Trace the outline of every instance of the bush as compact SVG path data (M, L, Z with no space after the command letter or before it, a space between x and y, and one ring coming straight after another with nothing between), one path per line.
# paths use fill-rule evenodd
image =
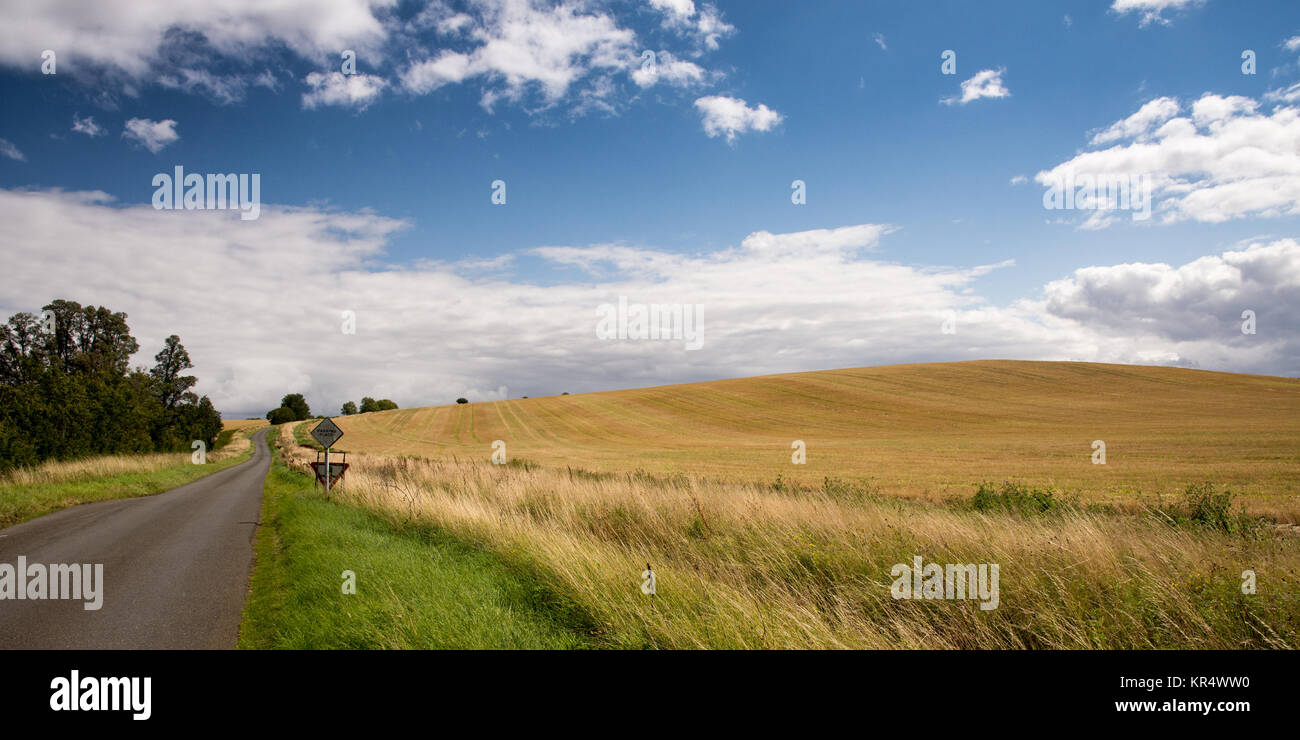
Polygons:
M457 404L467 404L469 403L467 399L463 398L459 398L455 400Z
M268 412L267 417L268 421L273 425L277 425L298 420L294 411L286 407L281 407Z
M1004 481L999 488L991 483L981 483L971 502L973 508L978 511L1008 511L1023 514L1038 514L1050 512L1060 508L1065 502L1049 489L1041 489L1033 488L1010 481Z
M1169 506L1159 507L1155 510L1171 523L1198 526L1227 533L1253 537L1261 531L1265 522L1264 518L1247 514L1243 505L1234 511L1233 502L1235 495L1229 490L1218 491L1211 481L1187 485L1181 501Z

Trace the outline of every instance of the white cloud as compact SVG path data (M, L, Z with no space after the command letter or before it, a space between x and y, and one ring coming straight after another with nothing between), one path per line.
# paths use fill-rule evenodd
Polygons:
M175 131L176 121L169 119L158 121L141 118L132 118L126 122L123 137L136 141L153 153L157 153L166 146L178 140L180 136Z
M83 119L74 113L72 130L73 132L82 133L93 138L106 132L95 122L92 115Z
M674 17L684 19L689 18L695 14L695 6L693 0L649 0L649 5Z
M5 139L0 139L0 155L18 161L25 161L25 155L12 143Z
M1010 185L1017 185L1024 184L1028 182L1028 178L1023 175L1015 175L1010 180Z
M1300 310L1300 243L1290 238L1266 244L1258 243L1219 255L1206 256L1176 267L1165 264L1138 263L1077 269L1070 277L1046 285L1044 310L1055 316L1071 319L1106 334L1128 337L1129 344L1192 361L1202 367L1263 369L1269 372L1295 375L1300 368L1300 325L1293 319ZM1242 334L1243 311L1255 312L1256 335Z
M1300 34L1286 39L1283 44L1286 49L1293 52L1300 50Z
M480 102L490 111L500 100L522 105L532 114L572 101L576 113L599 110L617 113L631 100L622 84L628 75L642 89L658 82L685 88L722 76L705 70L698 59L735 31L714 5L676 0L657 0L647 9L660 19L647 33L671 42L670 57L652 80L638 68L642 49L633 23L644 23L646 10L604 0L463 0L454 7L442 0L430 0L411 19L398 17L398 0L235 0L216 4L194 0L136 0L130 3L39 2L0 23L0 63L29 70L39 63L43 49L52 48L59 54L60 72L87 79L97 87L134 97L149 83L206 97L222 105L242 101L252 86L281 87L259 68L282 48L317 65L316 87L304 92L304 105L367 105L381 88L397 83L409 93L424 94L450 83L474 83L480 86ZM344 48L372 61L374 71L395 68L394 74L343 82L327 76ZM431 42L424 34L431 31L440 37Z
M961 84L961 96L954 96L942 99L941 102L947 105L959 104L963 105L982 98L1000 98L1009 96L1010 92L1005 86L1002 79L1005 69L999 69L983 70Z
M364 394L392 398L404 407L449 402L507 386L512 396L641 386L713 378L890 363L987 358L1170 362L1241 371L1295 374L1300 354L1300 247L1290 240L1246 248L1178 267L1139 265L1086 268L1046 287L1043 294L999 308L977 295L979 277L1008 264L948 267L893 263L875 253L892 227L872 223L782 235L756 231L735 247L695 254L617 245L538 248L530 256L587 270L586 279L541 284L511 275L509 255L449 264L386 265L386 242L406 224L376 214L265 206L257 222L219 211L158 212L147 205L117 207L103 194L0 189L0 257L10 268L0 311L35 310L55 296L127 311L144 365L169 333L179 333L195 361L200 387L226 413L263 413L287 392L306 392L313 407L329 411ZM596 337L597 307L623 297L642 303L702 304L705 344L696 352L675 343L601 341ZM1260 334L1245 338L1233 323L1245 308L1258 312ZM340 332L343 310L356 312L356 335ZM956 335L939 331L949 310L956 315Z
M677 87L688 87L705 82L709 74L701 67L691 62L677 58L667 51L661 51L656 53L655 63L638 67L632 74L633 81L642 88L650 87L660 82Z
M332 105L364 109L378 97L387 84L383 79L372 75L362 74L343 75L339 72L324 73L313 72L306 75L305 82L310 90L302 95L302 104L304 108L312 109L325 105Z
M218 3L195 0L133 0L129 2L42 2L25 4L21 12L9 12L0 26L0 64L36 69L43 49L53 49L59 54L59 73L84 71L87 66L111 68L137 79L145 79L166 50L170 32L180 31L201 35L216 52L245 59L250 52L275 44L283 44L301 56L315 59L326 55L336 59L341 49L375 49L388 35L380 16L397 5L394 0L228 0Z
M470 67L470 57L466 54L450 51L445 51L438 56L412 65L404 71L401 78L404 86L409 91L422 94L432 91L445 84L461 82L472 74Z
M220 104L230 104L243 100L249 80L240 75L217 75L203 69L179 68L173 73L161 74L157 82L165 87L181 90L188 93L200 93Z
M888 49L885 37L882 33L877 32L873 34L873 41L883 50L887 51Z
M737 136L748 131L768 132L783 120L782 115L762 104L751 109L743 99L719 96L706 96L696 100L694 105L701 112L704 131L711 138L723 135L729 143L734 141Z
M621 27L613 16L578 4L563 4L551 7L538 6L531 0L475 0L470 4L476 14L471 20L458 25L458 32L466 34L475 45L468 51L444 51L437 56L415 62L400 73L404 85L409 92L424 93L448 83L478 78L484 82L483 103L489 110L497 100L521 101L530 91L537 91L546 105L553 105L566 95L571 87L586 81L588 95L612 72L630 70L638 57L633 30Z
M694 43L696 54L719 49L721 39L735 33L735 28L723 20L721 14L716 7L710 4L705 4L697 10L693 0L649 0L650 5L663 13L663 26Z
M1109 178L1150 175L1153 188L1154 208L1161 222L1197 221L1215 223L1246 217L1274 217L1300 214L1300 109L1278 105L1269 113L1261 112L1259 101L1240 96L1223 96L1207 93L1192 104L1189 115L1177 115L1183 110L1169 97L1147 103L1136 114L1112 125L1093 138L1093 144L1121 141L1108 149L1083 152L1049 170L1040 171L1035 178L1043 186L1084 177Z
M1121 15L1133 13L1139 15L1139 26L1145 27L1153 23L1160 25L1168 25L1172 22L1163 16L1164 11L1180 11L1201 4L1204 0L1114 0L1111 6L1111 10Z
M1300 83L1295 83L1283 89L1270 90L1265 93L1264 99L1273 102L1281 102L1292 103L1300 101Z
M1147 102L1137 112L1122 120L1115 123L1092 137L1091 143L1095 146L1109 143L1126 138L1135 139L1145 139L1156 125L1163 123L1176 115L1180 108L1178 101L1171 97L1162 97Z

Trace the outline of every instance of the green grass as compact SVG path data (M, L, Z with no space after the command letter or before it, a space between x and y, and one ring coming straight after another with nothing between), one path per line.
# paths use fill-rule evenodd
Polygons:
M251 451L221 461L198 465L191 463L189 454L177 455L177 464L157 469L68 480L55 483L23 484L0 482L0 529L76 505L98 501L152 495L173 489L246 461L251 456Z
M582 620L527 574L512 568L493 555L444 536L430 527L399 531L378 515L329 501L312 489L310 477L287 468L272 444L275 457L264 488L263 518L256 542L256 563L238 645L247 649L423 649L553 649L587 647ZM356 594L342 592L344 570L356 573Z
M293 428L294 438L297 443L311 448L317 450L324 450L321 446L310 434L310 430L313 429L318 422L314 420L308 420L303 423L295 423Z

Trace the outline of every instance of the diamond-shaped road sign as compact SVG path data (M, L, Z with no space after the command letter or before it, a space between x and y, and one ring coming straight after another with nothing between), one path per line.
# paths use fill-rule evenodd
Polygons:
M342 431L331 419L327 418L311 430L311 435L320 443L323 448L328 449L344 435Z

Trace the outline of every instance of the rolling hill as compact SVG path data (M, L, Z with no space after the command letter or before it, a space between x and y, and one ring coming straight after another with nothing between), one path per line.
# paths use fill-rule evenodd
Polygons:
M1111 503L1174 493L1193 482L1210 481L1232 488L1251 509L1293 522L1300 520L1300 379L1223 373L1174 368L1063 362L976 361L872 367L786 374L629 390L407 409L335 418L345 434L340 449L381 454L490 459L494 440L503 440L509 459L601 471L686 472L721 479L822 481L825 477L869 480L881 493L914 498L967 497L979 482L1013 479ZM806 464L792 464L792 442L806 444ZM1105 464L1093 464L1093 440L1105 442Z

